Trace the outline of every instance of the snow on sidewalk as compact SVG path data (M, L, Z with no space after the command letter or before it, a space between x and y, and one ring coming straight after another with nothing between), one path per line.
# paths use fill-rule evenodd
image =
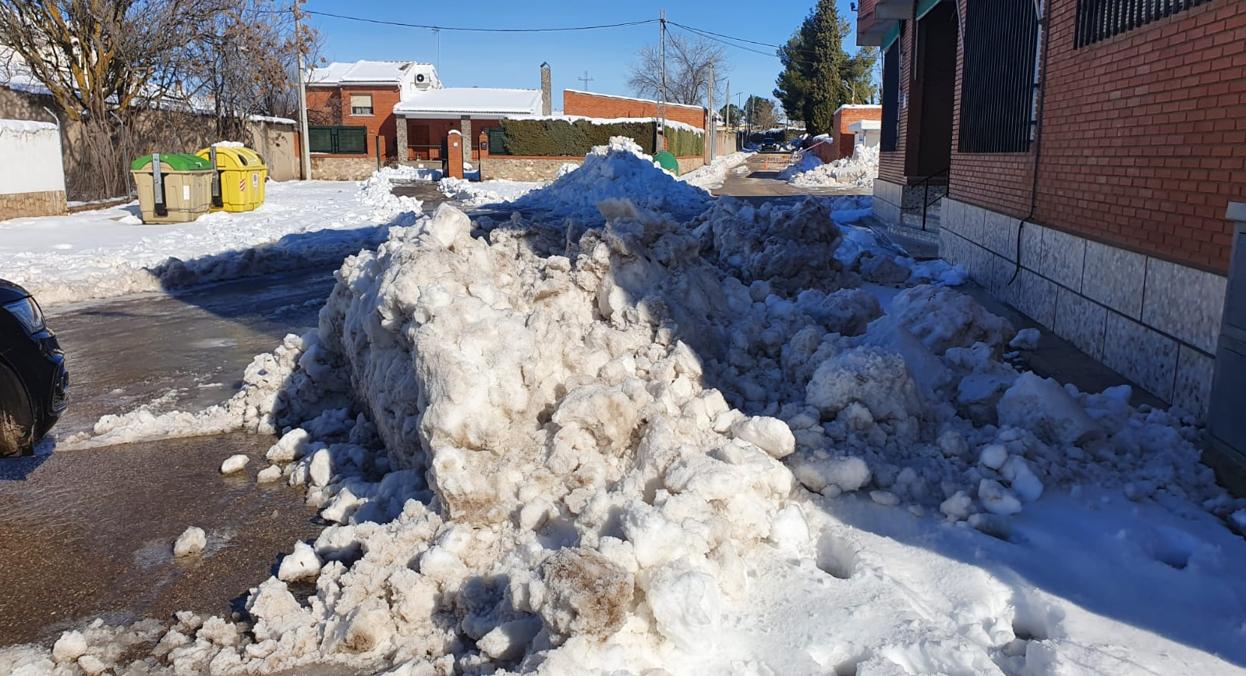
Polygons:
M389 224L403 212L420 212L419 201L390 195L390 180L405 173L380 174L366 182L269 182L265 204L250 213L209 213L190 223L145 225L139 220L137 203L61 216L0 220L0 260L4 261L2 276L29 289L44 306L65 302L104 298L257 274L317 263L331 263L366 246L374 246L386 238Z
M877 146L858 146L853 155L825 163L815 154L806 150L801 153L797 162L780 173L779 179L798 187L871 187L878 174L879 164L879 151Z
M602 203L603 226L570 233L556 217L475 222L449 205L343 263L317 332L287 339L275 355L258 357L244 378L249 387L221 412L251 421L247 428L284 432L266 458L329 524L310 547L299 542L277 574L251 588L241 619L179 613L175 621L109 626L100 621L63 635L61 650L24 646L0 651L0 670L71 671L85 659L120 672L295 673L313 665L392 674L734 674L1215 674L1239 672L1246 661L1241 632L1246 623L1246 543L1225 524L1246 502L1228 497L1198 460L1197 431L1179 412L1131 407L1128 387L1088 394L1017 369L1000 358L1016 331L964 293L929 281L956 275L883 253L864 232L843 227L823 199L775 207L722 198L691 219L643 210L623 200ZM635 167L638 185L683 192ZM316 585L309 597L288 586L294 576Z

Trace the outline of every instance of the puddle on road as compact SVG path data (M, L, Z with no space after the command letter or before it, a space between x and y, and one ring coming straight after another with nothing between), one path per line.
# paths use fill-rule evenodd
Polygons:
M133 621L149 617L167 621L176 610L194 610L228 617L248 589L268 577L297 540L314 538L320 530L314 511L305 508L302 491L282 484L257 487L253 476L267 465L262 455L275 440L264 436L237 434L118 446L70 452L19 461L25 471L0 473L0 543L0 569L6 572L6 593L0 597L0 644L54 640L61 631L103 616L110 622ZM207 531L207 547L200 556L173 558L173 541L190 525ZM241 476L221 477L218 466L225 457L239 452L253 457Z

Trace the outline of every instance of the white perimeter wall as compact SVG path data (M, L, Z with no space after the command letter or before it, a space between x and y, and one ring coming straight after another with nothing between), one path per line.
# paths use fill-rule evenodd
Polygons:
M57 191L64 191L65 187L59 134L56 125L50 123L26 121L0 120L0 194L12 194Z

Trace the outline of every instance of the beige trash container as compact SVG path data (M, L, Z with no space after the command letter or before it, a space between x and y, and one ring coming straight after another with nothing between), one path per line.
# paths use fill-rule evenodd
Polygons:
M208 161L191 154L169 153L156 153L140 157L132 162L131 169L138 194L143 223L169 223L193 221L210 210L212 186L215 170Z

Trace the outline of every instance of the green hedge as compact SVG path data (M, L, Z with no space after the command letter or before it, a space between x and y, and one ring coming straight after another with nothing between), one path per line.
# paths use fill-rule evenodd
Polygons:
M705 134L680 128L667 127L666 131L667 141L667 148L677 157L691 157L704 155L705 141Z
M582 157L595 146L606 145L612 136L624 136L634 139L647 154L654 153L655 127L653 122L631 122L607 124L596 124L583 120L502 120L502 128L505 135L504 146L507 154L523 156L553 156Z

